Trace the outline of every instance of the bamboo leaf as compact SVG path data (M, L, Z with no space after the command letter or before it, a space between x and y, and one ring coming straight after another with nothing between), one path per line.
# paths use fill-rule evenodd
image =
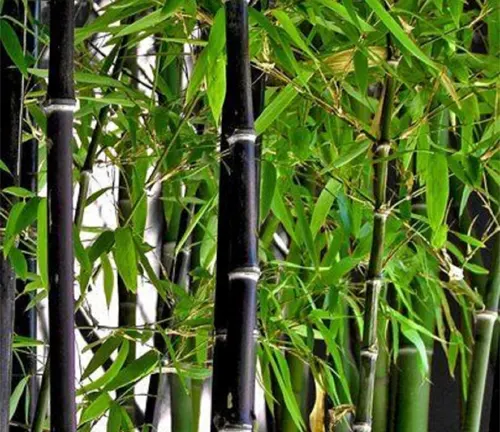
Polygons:
M181 239L176 246L174 254L177 255L182 249L184 245L189 238L194 229L199 223L203 216L214 207L216 201L216 197L215 195L207 201L200 209L192 219L189 224Z
M4 19L0 19L0 33L1 37L0 40L6 51L9 56L14 64L23 74L23 75L27 75L27 67L26 60L24 56L22 47L18 38L14 30L9 23L9 22Z
M147 353L135 360L127 366L106 386L105 390L108 391L114 390L136 381L141 378L149 374L157 367L158 361L158 354L154 351L148 351Z
M12 392L10 397L9 404L9 420L12 419L22 396L25 388L28 382L32 377L28 375L22 378L16 386Z
M80 420L80 424L86 423L99 417L103 415L112 403L112 399L108 393L102 393L84 410L81 416Z
M11 174L11 173L7 165L0 159L0 170L4 171L10 174Z
M112 403L108 419L106 432L120 432L121 430L122 419L120 407L117 403Z
M81 377L82 381L88 377L108 360L113 352L121 345L122 339L118 337L110 337L101 345L88 364Z
M271 207L276 187L277 175L276 169L272 163L268 161L261 161L261 180L262 184L261 186L260 209L260 218L262 222L265 219Z
M107 306L109 310L111 302L113 292L114 288L114 273L109 258L107 254L103 254L101 257L101 262L103 274L103 280L104 290Z
M438 69L434 63L409 37L398 23L384 7L379 0L366 0L366 2L379 18L391 33L407 50L424 63L431 67L434 71Z
M35 193L24 188L16 186L11 186L2 189L2 192L11 195L21 198L31 198L35 196Z
M420 335L416 330L412 329L404 323L401 323L401 330L404 336L414 344L418 352L421 366L424 374L427 374L429 370L429 366L428 362L427 351L424 343Z
M130 228L126 227L127 228L118 228L115 232L115 243L113 251L113 254L119 275L123 280L128 290L136 293L138 272L137 267L137 260L134 241L132 232Z
M129 350L129 341L125 339L123 341L117 356L111 367L100 377L92 382L83 387L78 390L77 394L84 394L90 391L99 389L104 386L111 382L117 376L126 360Z
M427 176L426 203L429 221L431 227L433 231L437 231L443 222L445 216L449 195L448 166L446 156L441 153L436 152L432 158L432 162L428 164L427 171Z
M319 263L315 247L312 233L309 225L306 219L305 211L298 187L299 186L293 185L291 190L294 197L295 208L297 213L298 223L308 252L311 260L317 270L319 266Z
M27 261L23 253L19 249L14 247L10 249L9 254L9 259L14 269L15 273L18 278L22 280L26 280L28 273Z
M276 17L283 28L290 37L295 44L313 59L317 59L313 53L305 42L304 43L303 37L290 18L286 12L282 10L273 10L273 15Z
M217 126L219 125L223 104L226 94L226 66L224 56L220 55L212 66L207 77L207 94L210 107Z
M44 287L48 288L48 262L47 249L48 245L47 220L47 199L42 199L39 205L38 210L38 214L37 218L38 222L37 227L37 260L41 278Z
M318 233L321 227L325 222L327 217L335 198L336 192L340 189L341 185L338 181L332 178L328 182L325 187L320 194L314 208L313 214L311 219L310 228L312 236L315 237Z

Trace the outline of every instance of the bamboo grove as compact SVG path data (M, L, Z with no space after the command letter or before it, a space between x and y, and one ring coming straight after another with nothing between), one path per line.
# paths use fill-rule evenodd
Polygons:
M499 431L500 163L499 140L500 4L499 0L367 0L363 2L324 0L4 0L0 2L0 431L69 432L173 431L360 432Z

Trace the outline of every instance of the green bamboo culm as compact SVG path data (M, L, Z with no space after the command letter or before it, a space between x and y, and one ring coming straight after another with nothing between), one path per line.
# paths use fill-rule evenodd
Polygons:
M386 198L388 167L388 158L390 151L390 128L393 109L394 89L393 77L388 74L385 80L382 98L382 107L380 121L380 130L379 137L375 144L374 153L374 174L373 187L375 203L372 242L367 277L365 282L366 292L363 338L360 356L360 377L359 392L353 431L358 432L372 432L372 415L376 368L378 354L377 335L377 321L379 297L383 282L382 278L384 246L387 214L387 205Z
M469 386L463 430L465 432L479 432L481 429L481 423L486 380L495 324L498 317L498 313L500 293L500 231L493 236L492 262L490 268L490 274L484 295L484 308L475 312L475 339L470 376ZM500 193L498 186L494 179L488 182L489 190L491 196L497 198ZM495 204L494 209L495 217L498 224L499 218L499 208Z

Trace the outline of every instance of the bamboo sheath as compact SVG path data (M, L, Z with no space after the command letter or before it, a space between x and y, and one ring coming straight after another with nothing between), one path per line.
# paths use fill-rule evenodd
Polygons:
M19 184L18 173L22 87L22 77L1 43L0 52L0 75L1 83L0 88L1 94L0 101L1 105L2 121L0 132L0 158L8 168L10 173L0 169L0 189ZM0 256L0 357L2 363L0 369L0 431L7 431L9 426L9 403L11 387L12 357L12 345L14 318L15 275L9 260L1 251ZM0 228L2 232L6 226L7 216L17 200L12 196L7 196L0 191ZM3 5L2 15L22 22L22 2L10 0Z
M387 214L386 209L387 205L386 198L388 163L387 158L390 152L390 127L393 107L394 85L392 77L388 75L385 80L384 91L382 98L382 110L380 124L380 136L376 143L374 151L374 177L373 184L375 203L374 225L368 272L366 282L366 294L364 318L363 343L361 351L360 380L360 387L355 422L352 429L356 432L370 432L372 428L372 417L376 364L378 354L377 337L377 321L379 293L382 287L382 267Z
M74 4L72 0L50 0L50 50L48 94L45 109L47 117L47 153L48 222L49 308L50 341L51 351L50 397L51 409L51 431L56 432L76 432L75 370L74 301L73 285L72 200L72 151L71 147L73 115L75 105L73 72L74 18Z
M257 250L257 228L255 150L255 141L248 42L248 7L245 0L226 1L227 92L223 110L221 151L229 153L229 158L223 157L221 162L218 230L219 236L215 306L215 337L212 406L212 431L240 431L253 430L253 408L255 379L256 289L259 273Z

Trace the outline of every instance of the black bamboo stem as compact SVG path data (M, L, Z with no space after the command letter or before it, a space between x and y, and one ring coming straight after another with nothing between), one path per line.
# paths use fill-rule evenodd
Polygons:
M37 386L36 377L37 366L36 361L36 348L27 348L14 357L12 377L12 387L13 389L26 374L31 376L24 393L30 398L27 413L23 403L19 403L12 420L16 423L29 424L35 411ZM35 137L21 144L20 155L20 186L36 194L37 190L38 148L38 143ZM36 338L37 324L36 308L27 308L34 295L34 293L22 295L17 298L15 306L15 334L31 338ZM38 56L38 28L35 23L33 30L33 34L27 33L27 49L36 59ZM27 264L27 270L31 273L37 273L37 266L36 257L25 250L24 254ZM40 0L29 2L31 16L36 23L40 19ZM16 285L18 295L24 292L26 282L18 278ZM19 427L11 426L11 432L21 431ZM29 233L34 234L34 225Z
M50 392L51 414L51 431L56 432L76 432L75 368L74 301L73 283L72 202L72 150L71 146L73 117L75 102L73 70L74 20L74 0L50 0L50 49L48 90L46 107L47 123L47 141L48 233L49 301L49 318L51 357Z
M365 283L366 287L366 294L364 320L363 341L361 351L360 384L355 423L352 429L356 432L372 432L372 418L376 365L378 353L377 338L377 321L379 296L383 283L382 275L384 247L387 213L386 193L387 189L388 157L391 149L390 140L390 129L394 100L394 84L392 76L388 73L385 80L384 91L382 98L382 108L379 137L375 144L374 153L374 169L373 190L375 201L372 241L368 270ZM388 50L390 53L390 43L388 43Z
M226 16L227 88L222 121L221 151L230 153L230 158L222 158L220 180L217 274L215 305L215 337L211 427L213 431L235 431L252 430L254 417L253 408L255 377L256 287L260 273L257 252L257 224L256 193L255 140L248 41L248 8L246 0L234 0L225 3Z
M3 44L0 48L0 93L2 120L0 136L0 158L8 168L10 173L0 169L0 208L3 213L0 217L0 233L5 228L8 215L15 202L14 197L4 195L3 189L10 186L18 185L18 172L21 112L22 108L22 75L5 50ZM0 357L1 361L0 370L0 430L7 431L9 426L9 402L11 387L12 357L12 345L14 325L14 304L16 291L14 270L2 251L0 255ZM11 0L3 4L2 15L22 22L22 15L23 11L22 2Z

